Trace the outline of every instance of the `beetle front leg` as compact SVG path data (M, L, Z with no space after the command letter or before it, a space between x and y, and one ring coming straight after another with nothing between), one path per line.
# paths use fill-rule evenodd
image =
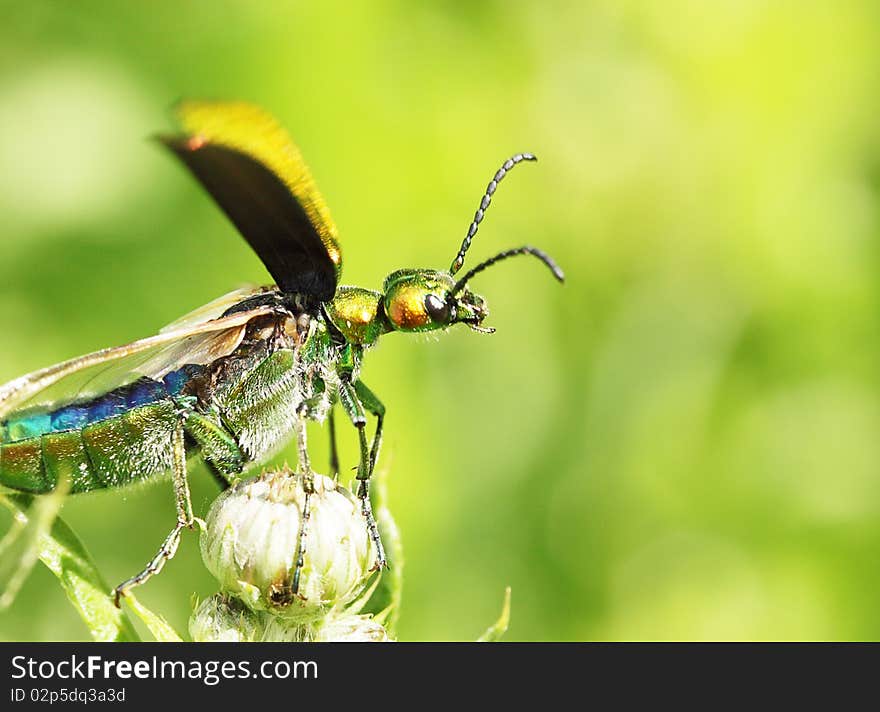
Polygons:
M363 382L359 380L354 384L356 393L362 404L370 413L376 417L376 425L372 445L370 449L370 465L369 472L371 477L374 470L382 440L383 427L386 410L384 405L379 399Z
M339 386L339 400L358 432L360 448L360 458L357 477L359 483L357 495L361 502L361 508L367 524L368 533L376 549L376 562L373 570L387 568L387 562L379 531L373 515L369 494L369 482L372 472L374 460L371 456L371 450L368 446L365 430L366 418L363 405L359 397L358 389L348 380L343 379ZM384 416L384 409L378 399L372 398L381 407L382 415L377 414L377 435L373 443L373 455L377 454L379 439L381 432L381 421ZM363 386L363 391L371 396L371 392Z

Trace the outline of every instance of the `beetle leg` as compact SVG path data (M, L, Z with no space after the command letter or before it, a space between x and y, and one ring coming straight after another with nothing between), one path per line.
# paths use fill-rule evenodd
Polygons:
M172 475L176 499L177 515L177 522L174 528L168 535L157 553L141 572L114 588L114 603L120 608L120 600L133 588L142 584L161 571L167 561L175 555L179 544L181 531L185 528L193 528L196 521L193 514L187 475L183 422L178 419L172 434Z
M334 480L338 480L339 472L339 461L337 445L334 411L332 404L327 417L329 436L329 464L330 474Z
M373 542L376 550L376 562L373 570L387 568L387 562L379 531L373 515L369 494L369 481L372 474L372 467L374 463L365 433L366 418L358 390L349 380L342 379L339 386L339 400L358 432L360 447L360 458L357 477L359 483L357 495L361 502L361 510L366 521L368 534ZM377 454L384 409L379 401L374 396L369 408L377 417L377 436L373 442L373 455ZM372 397L372 393L363 385L362 392ZM377 403L379 408L373 408ZM382 410L381 416L377 411Z
M304 497L300 529L295 560L295 567L292 585L292 594L298 595L301 574L304 563L310 513L311 496L314 492L314 474L311 468L307 447L306 414L304 409L300 409L297 415L297 422L296 433L299 457L299 473L303 479Z
M374 470L382 440L383 427L386 410L384 405L379 399L363 382L359 380L354 384L356 392L362 404L370 413L376 417L376 425L373 439L370 451L370 465L369 472L371 477Z
M192 411L183 414L183 425L185 433L198 447L213 476L224 490L240 478L246 458L235 438L223 425L219 416L211 416Z

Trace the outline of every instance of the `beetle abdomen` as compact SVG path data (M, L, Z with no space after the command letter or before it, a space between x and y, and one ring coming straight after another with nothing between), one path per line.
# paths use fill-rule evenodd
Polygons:
M180 395L191 381L201 375L206 370L204 366L187 365L177 370L169 373L160 381L144 377L130 384L88 400L76 401L53 409L45 408L30 410L11 417L0 427L0 443L12 443L48 434L76 430L126 413L136 408Z
M51 491L61 479L69 478L72 493L124 486L171 469L171 437L178 418L176 405L172 400L166 399L131 409L127 412L79 428L56 432L51 432L0 445L0 483L17 490L39 493Z

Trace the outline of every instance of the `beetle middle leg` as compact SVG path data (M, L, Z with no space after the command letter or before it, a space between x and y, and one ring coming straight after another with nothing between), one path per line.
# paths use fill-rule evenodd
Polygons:
M297 414L296 429L296 435L299 461L298 466L299 473L302 478L304 496L295 562L295 567L292 585L292 594L298 595L301 575L304 564L310 514L311 497L314 492L314 475L311 466L307 448L306 413L302 407Z
M341 380L339 387L339 400L358 432L360 447L360 458L357 477L358 483L357 495L361 502L361 508L367 524L368 533L376 549L376 562L373 569L383 569L388 565L377 524L373 515L369 492L369 485L381 441L382 428L385 412L384 404L359 380L354 385L348 380ZM366 425L365 406L377 419L376 432L371 446L368 446L365 429Z
M334 480L338 480L339 472L339 462L334 414L333 405L331 405L327 417L329 437L329 459L330 475Z
M175 555L179 544L181 531L185 528L192 528L195 523L188 484L183 422L179 418L175 424L171 439L172 455L172 476L175 493L177 513L177 523L165 540L159 550L142 571L117 586L114 590L114 602L119 608L121 598L133 588L142 584L161 571L165 563Z

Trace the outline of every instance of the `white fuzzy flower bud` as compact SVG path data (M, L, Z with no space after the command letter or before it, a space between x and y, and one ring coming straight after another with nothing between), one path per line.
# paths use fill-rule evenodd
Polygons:
M207 516L206 529L201 538L202 557L207 567L220 582L221 590L236 595L253 611L267 611L292 621L311 621L351 602L362 592L375 560L375 552L368 535L358 501L352 494L329 478L315 474L315 492L310 496L305 555L297 595L292 591L305 496L301 476L284 469L238 483L218 497Z
M250 610L241 600L227 594L216 594L200 603L192 615L189 624L189 632L194 642L300 642L310 639L310 629L306 624L286 624L284 619L266 612Z
M391 640L382 625L369 616L342 612L330 614L327 618L309 623L296 622L275 615L269 612L252 610L237 598L224 594L216 594L201 603L194 612L188 625L193 642L390 642Z
M345 613L329 616L315 632L313 640L319 642L393 642L383 626L370 616Z

